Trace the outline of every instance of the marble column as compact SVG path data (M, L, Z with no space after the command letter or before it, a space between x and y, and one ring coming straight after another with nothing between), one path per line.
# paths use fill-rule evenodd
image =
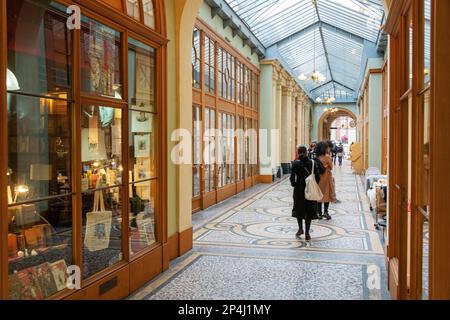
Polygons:
M281 126L282 130L282 134L281 141L282 139L281 160L284 174L290 174L290 165L292 160L292 150L293 146L292 135L292 115L293 117L292 108L292 95L293 91L291 86L286 86L288 87L283 87L282 98L282 121Z
M279 131L277 147L277 152L276 150L277 158L277 175L280 179L282 175L281 164L282 140L282 85L282 81L279 77L277 80L276 105L276 127Z

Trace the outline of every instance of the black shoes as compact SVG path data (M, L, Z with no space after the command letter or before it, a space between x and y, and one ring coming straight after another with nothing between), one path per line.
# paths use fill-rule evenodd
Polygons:
M323 214L323 218L325 218L326 220L330 220L333 218L328 214L330 213L326 212Z
M305 237L306 242L307 241L311 241L311 237L308 233Z
M297 232L296 236L299 240L301 237L304 233L305 232L301 229Z

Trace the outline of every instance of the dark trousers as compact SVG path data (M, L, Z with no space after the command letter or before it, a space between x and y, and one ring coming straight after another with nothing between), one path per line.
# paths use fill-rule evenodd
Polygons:
M323 213L328 212L329 206L330 203L318 203L319 213ZM324 209L322 212L322 208Z
M343 157L338 157L339 165L340 166L342 166L343 161Z
M307 219L297 218L298 226L299 226L299 230L304 230L306 235L309 235L310 233L310 229L312 221L311 219ZM305 220L305 229L303 229L303 220Z

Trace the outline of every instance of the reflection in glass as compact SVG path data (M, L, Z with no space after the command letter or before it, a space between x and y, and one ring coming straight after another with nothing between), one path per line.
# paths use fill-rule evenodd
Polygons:
M131 131L130 138L130 153L129 151L130 159L130 181L135 181L146 180L155 177L155 146L155 115L150 113L130 111L129 116L130 124L129 126Z
M139 4L139 0L126 0L126 6L128 15L132 17L137 20L140 20L140 13Z
M130 247L131 254L135 254L147 248L156 242L155 207L156 192L157 180L153 180L130 185L131 191L130 196Z
M87 192L82 194L82 215L83 262L83 280L121 261L123 257L122 253L121 218L122 207L121 196L121 188L117 187Z
M65 98L70 94L71 78L71 51L72 43L71 34L66 26L67 16L65 7L50 1L38 4L32 1L17 1L7 0L8 49L7 68L16 77L21 91L34 94ZM19 90L18 86L8 88L8 90Z
M66 268L72 264L72 213L71 196L68 197L59 197L44 201L20 205L11 205L8 210L8 274L9 300L43 300L66 288L67 279Z
M424 0L424 57L424 68L425 66L424 75L424 83L425 85L429 83L431 79L430 80L431 57L431 0Z
M192 55L192 75L193 87L197 88L199 89L201 85L201 53L200 54L201 49L200 40L201 42L200 32L201 31L195 28L194 29L193 34Z
M70 151L71 145L71 123L69 119L69 109L66 101L31 97L13 94L7 94L8 120L8 141L9 191L10 203L28 201L50 196L70 193L71 163Z
M201 177L200 173L202 160L202 153L201 144L202 140L201 129L201 110L199 106L194 106L193 111L193 171L193 197L199 196L201 191L200 186L200 181Z
M120 60L121 54L121 34L118 32L90 18L83 16L82 19L81 42L81 70L82 90L86 92L118 99L121 99L122 91L121 66Z
M131 38L129 39L128 60L129 100L130 108L138 110L153 112L155 111L155 99L154 95L155 91L155 50L151 47Z
M423 228L422 251L422 299L424 300L428 300L429 298L429 224L428 220L424 217L423 224Z
M121 128L122 124L122 110L113 108L93 106L82 106L81 150L82 162L82 191L86 190L118 185L122 183L122 132Z
M154 11L153 0L143 0L144 21L145 25L153 29L155 29L155 20Z

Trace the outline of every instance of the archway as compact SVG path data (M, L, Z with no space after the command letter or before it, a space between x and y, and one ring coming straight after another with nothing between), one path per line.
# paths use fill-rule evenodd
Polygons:
M346 117L351 118L354 122L358 121L356 115L351 111L346 109L342 109L338 108L336 112L328 111L323 113L321 117L318 122L318 137L319 141L326 140L331 140L331 127L334 121L340 118L344 118Z

